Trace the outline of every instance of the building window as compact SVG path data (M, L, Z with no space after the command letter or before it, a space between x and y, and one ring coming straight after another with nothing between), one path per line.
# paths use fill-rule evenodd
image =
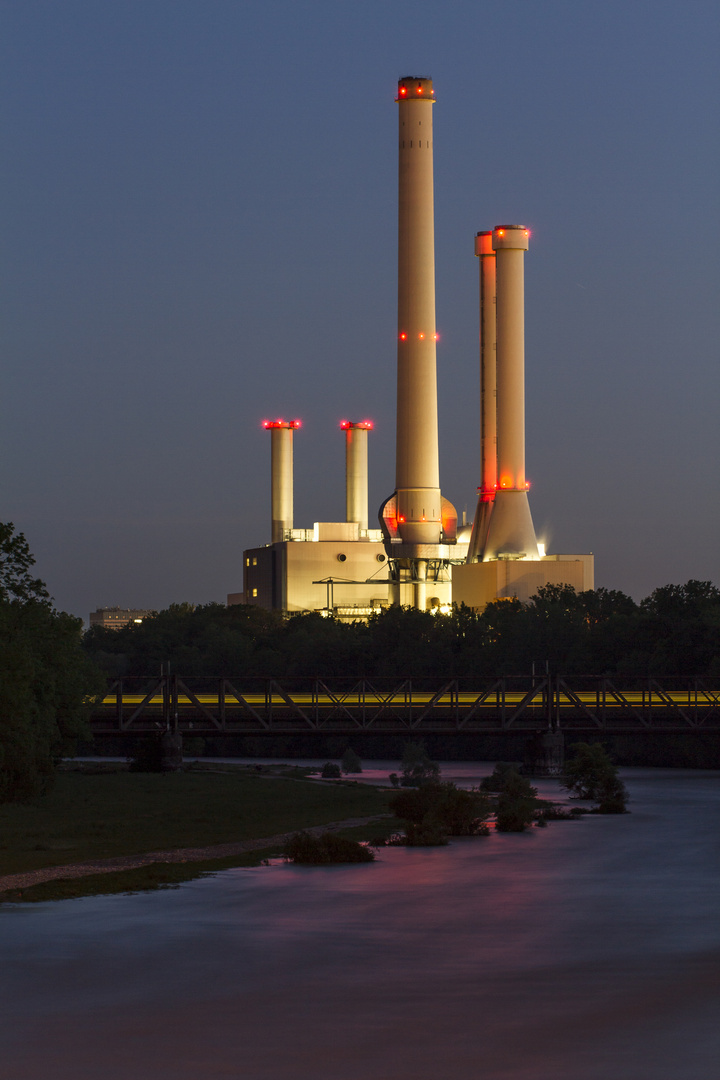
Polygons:
M253 566L257 566L257 557L253 557L252 564Z
M258 590L257 588L253 588L252 591L252 597L255 598L256 598L258 594Z

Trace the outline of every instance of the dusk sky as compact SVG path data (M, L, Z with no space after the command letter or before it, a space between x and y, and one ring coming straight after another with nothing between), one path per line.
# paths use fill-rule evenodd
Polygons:
M595 552L596 584L642 597L659 585L696 578L720 582L719 113L720 9L715 0L424 0L395 4L382 0L253 0L6 0L0 3L0 74L3 146L2 515L25 533L57 606L86 618L96 606L164 607L175 601L208 602L242 589L242 549L269 542L269 437L260 424L266 416L302 419L295 441L295 526L344 517L344 438L338 422L370 418L370 517L394 487L397 195L396 79L405 74L434 79L435 206L441 473L442 492L472 518L479 476L478 268L472 245L476 231L516 222L533 230L526 265L527 465L534 524L551 552Z

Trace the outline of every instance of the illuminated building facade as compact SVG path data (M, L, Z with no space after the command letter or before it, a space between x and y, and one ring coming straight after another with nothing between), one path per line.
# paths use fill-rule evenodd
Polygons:
M154 611L145 609L122 609L117 607L100 608L90 614L89 618L90 626L98 626L108 629L121 629L132 623L137 624L141 623L143 619L156 613Z

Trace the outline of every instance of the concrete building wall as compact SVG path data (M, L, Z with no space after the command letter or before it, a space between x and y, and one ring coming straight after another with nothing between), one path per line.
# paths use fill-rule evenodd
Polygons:
M578 592L594 588L594 560L592 554L576 555L550 555L538 560L496 560L480 563L453 565L452 600L479 611L494 600L514 597L526 604L541 586L569 584Z
M336 539L302 542L288 541L246 551L244 555L244 602L252 605L294 612L326 609L328 602L328 584L312 584L332 577L331 602L334 608L377 607L387 604L388 588L387 582L388 568L383 543L353 540L337 534L347 530L347 523L319 523L326 527L320 530L322 535L335 534ZM365 584L366 578L378 579L370 584Z

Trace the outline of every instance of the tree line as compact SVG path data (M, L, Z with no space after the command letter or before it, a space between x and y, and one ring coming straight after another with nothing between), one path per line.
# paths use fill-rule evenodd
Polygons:
M443 616L409 609L387 609L363 623L346 623L314 612L289 616L250 606L176 604L120 631L93 627L83 635L81 619L55 609L44 583L33 576L34 559L24 536L10 523L0 523L0 802L28 798L42 792L51 781L56 762L90 734L86 722L94 701L104 693L108 676L157 675L164 664L183 676L212 676L413 678L433 683L453 677L528 674L534 665L548 663L555 673L565 675L609 675L627 683L636 677L701 676L720 679L720 591L710 581L660 587L639 603L620 592L600 589L577 593L569 586L545 586L526 606L513 599L493 602L480 615L462 606Z
M609 676L625 681L648 676L720 676L720 590L710 582L691 580L684 585L664 585L638 603L622 592L601 588L577 593L571 586L545 586L525 606L516 599L497 600L479 614L462 606L445 615L393 607L370 617L367 623L347 623L315 612L288 616L251 606L176 604L120 631L94 627L83 638L87 656L111 676L158 674L161 665L170 661L174 672L185 676L348 677L410 677L427 680L492 675L528 675L534 666L539 674L547 663L555 674Z

